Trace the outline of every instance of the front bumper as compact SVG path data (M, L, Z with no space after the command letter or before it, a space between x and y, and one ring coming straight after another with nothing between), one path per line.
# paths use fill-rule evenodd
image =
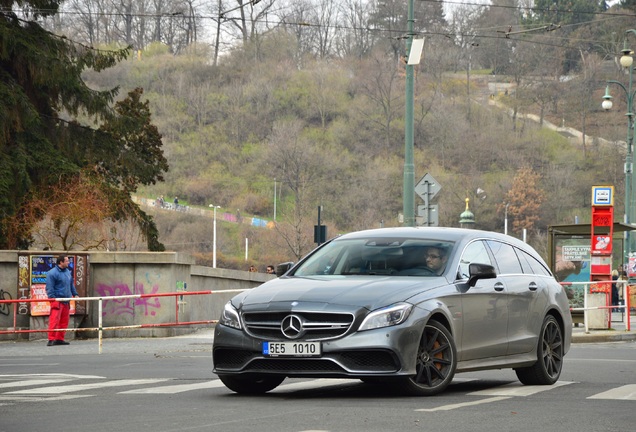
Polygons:
M336 378L351 377L356 378L373 377L405 376L414 374L417 350L424 326L408 325L402 325L349 334L341 339L322 341L322 354L318 357L269 357L262 354L262 340L251 337L239 330L221 325L216 326L213 352L214 372L219 375L264 374L282 375L289 377L313 377Z

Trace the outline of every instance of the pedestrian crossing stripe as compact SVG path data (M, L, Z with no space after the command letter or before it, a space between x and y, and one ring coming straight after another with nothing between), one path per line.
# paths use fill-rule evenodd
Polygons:
M164 379L128 379L112 381L61 386L41 387L9 392L3 394L16 395L22 395L35 394L39 395L46 394L56 394L69 393L95 389L100 389L110 387L115 387L152 384L162 382L168 381L169 377Z
M523 385L521 383L515 382L492 388L468 393L468 395L477 396L521 396L523 397L532 395L541 392L567 385L574 384L574 382L564 381L558 381L551 386Z
M16 381L10 382L0 383L0 389L31 386L38 386L54 384L58 384L64 382L70 381L72 379L70 378L66 379L42 379L26 380Z
M107 388L126 387L140 387L117 392L126 395L161 394L176 394L191 391L224 388L223 384L219 379L169 385L158 385L169 381L176 382L173 378L125 379L104 381L105 377L81 376L73 376L61 374L39 375L25 375L0 375L0 407L11 403L63 400L95 396L90 394L71 395L70 393ZM559 381L551 386L526 386L517 382L513 382L482 390L467 393L466 396L480 396L484 399L426 409L419 409L415 411L442 411L492 402L517 397L525 397L575 383L568 381ZM360 385L360 381L355 379L316 379L312 380L284 383L271 392L285 393L323 388L329 388ZM636 383L622 386L587 397L589 399L636 400ZM76 384L64 384L76 377L80 379L94 378L100 381Z
M636 400L636 384L632 384L630 385L626 385L591 396L586 399L598 399L621 400Z
M149 388L137 389L119 392L119 394L175 394L193 390L217 388L220 387L224 387L223 383L219 380L210 381L201 383L172 385Z
M19 402L41 402L60 401L76 399L81 398L93 397L93 395L64 395L51 397L37 396L30 397L28 396L4 396L0 394L0 406L4 406L13 404ZM8 403L2 403L3 401Z

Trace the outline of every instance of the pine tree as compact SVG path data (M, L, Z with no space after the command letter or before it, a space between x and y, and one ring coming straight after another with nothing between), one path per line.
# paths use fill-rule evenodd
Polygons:
M93 171L105 190L109 192L109 204L120 210L118 216L133 218L145 232L150 250L162 250L163 246L157 241L155 222L131 202L130 193L140 184L149 184L160 181L168 166L161 149L161 137L151 123L147 105L139 102L140 90L131 92L126 100L113 108L112 104L118 92L117 88L99 91L89 88L80 75L87 69L100 71L113 66L130 55L130 47L109 51L88 47L45 30L40 24L41 20L55 16L63 0L0 0L0 248L27 248L31 240L28 227L22 227L22 231L9 233L10 221L17 219L34 191L44 190L64 179L76 179L82 171Z

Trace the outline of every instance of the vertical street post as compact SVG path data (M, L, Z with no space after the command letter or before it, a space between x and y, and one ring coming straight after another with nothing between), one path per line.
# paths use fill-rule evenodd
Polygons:
M405 67L406 72L405 93L406 106L405 107L405 154L404 169L403 192L403 204L404 226L411 227L415 226L414 187L414 163L413 159L414 137L414 123L413 119L414 101L414 73L413 66L407 61ZM406 47L406 56L410 55L414 33L414 0L408 0L408 15Z
M636 201L633 196L636 189L635 183L636 178L633 174L634 162L634 151L633 147L634 133L634 99L636 91L633 88L633 58L631 49L627 48L627 41L625 40L624 47L620 61L621 65L628 69L629 77L628 87L619 81L611 80L607 81L606 91L602 105L603 109L608 110L612 108L612 97L609 93L609 84L618 85L625 93L627 101L627 111L626 115L628 120L627 135L627 148L624 171L625 171L625 210L624 223L632 226L634 217L636 214ZM631 231L627 231L625 240L624 263L630 268L629 263L630 259L636 259L632 254L635 250L634 244L635 236ZM636 29L631 29L626 31L626 36L631 33L636 35Z

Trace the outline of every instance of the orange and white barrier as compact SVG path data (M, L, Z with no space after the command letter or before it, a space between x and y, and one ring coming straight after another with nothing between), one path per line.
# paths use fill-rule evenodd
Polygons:
M103 331L141 328L164 327L171 327L189 325L216 324L219 320L179 321L179 309L180 299L184 296L222 294L243 292L249 289L237 289L235 290L220 290L198 291L191 292L183 291L168 293L162 293L93 297L60 298L54 299L32 299L0 300L0 304L13 304L14 320L14 325L12 330L0 330L0 334L37 333L47 333L51 330L47 329L28 330L16 328L16 320L18 304L37 302L66 301L98 301L98 327L83 328L53 329L53 331L75 332L90 331L97 331L98 335L99 353L102 354L103 338ZM146 298L151 297L175 297L175 322L118 326L103 327L102 316L104 301Z
M581 308L570 308L571 311L583 311L584 315L584 319L585 333L589 332L589 324L587 311L592 310L604 310L611 309L624 310L625 312L623 318L626 331L631 331L631 326L630 313L631 309L630 294L630 286L626 280L611 280L609 281L597 281L575 282L561 282L561 286L571 286L580 285L584 286L583 292L584 294L584 306ZM622 285L624 305L611 305L607 304L604 306L589 306L588 301L591 285L606 284L613 284ZM608 323L608 330L611 325L611 314Z

